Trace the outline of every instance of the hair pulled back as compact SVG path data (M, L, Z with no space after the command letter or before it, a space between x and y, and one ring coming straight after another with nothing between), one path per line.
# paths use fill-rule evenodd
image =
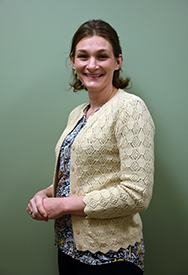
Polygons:
M86 22L81 25L74 35L72 39L72 43L70 53L74 59L75 55L76 47L80 40L86 37L90 37L96 35L100 36L109 41L112 46L115 58L119 58L119 54L122 54L122 50L120 44L119 38L116 31L115 30L111 25L106 22L102 20L92 20ZM130 78L123 79L120 75L120 71L122 71L121 67L119 70L115 70L114 72L113 81L113 85L117 88L119 88L126 89L130 81ZM87 90L87 89L82 83L77 76L76 70L75 72L73 68L73 80L71 84L70 82L70 86L73 87L74 92L76 92L83 89Z

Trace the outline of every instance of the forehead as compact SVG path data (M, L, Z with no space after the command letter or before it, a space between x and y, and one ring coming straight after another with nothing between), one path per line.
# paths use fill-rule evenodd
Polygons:
M97 51L102 49L105 50L112 52L113 52L112 46L111 46L110 42L106 39L100 36L95 35L93 36L86 37L80 40L76 46L76 51L83 50L95 50Z

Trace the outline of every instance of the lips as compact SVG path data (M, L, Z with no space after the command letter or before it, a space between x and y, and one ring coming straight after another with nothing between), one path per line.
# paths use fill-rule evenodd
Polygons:
M102 74L85 74L87 77L92 78L97 78L102 76Z

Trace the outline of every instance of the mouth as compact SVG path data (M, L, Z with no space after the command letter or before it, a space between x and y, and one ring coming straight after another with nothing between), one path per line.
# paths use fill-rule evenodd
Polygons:
M85 72L85 76L89 77L87 78L92 78L92 79L101 77L103 74L86 74Z

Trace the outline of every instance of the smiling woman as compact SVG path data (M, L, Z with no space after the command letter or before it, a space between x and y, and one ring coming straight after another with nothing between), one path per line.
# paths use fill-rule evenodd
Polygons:
M33 219L48 221L48 219L55 219L55 243L58 249L59 274L109 274L124 273L133 275L143 274L144 266L144 255L145 251L142 232L142 223L139 213L148 207L152 195L154 166L154 147L153 143L155 127L150 114L144 102L138 97L121 90L129 85L130 78L123 80L119 75L123 59L119 39L115 30L106 22L99 20L94 20L83 23L73 37L70 55L74 78L71 85L75 91L83 89L88 91L89 103L84 103L73 110L69 117L67 127L63 132L56 146L56 161L53 185L35 194L28 204L27 210Z
M117 88L113 86L113 79L114 71L119 70L123 61L122 53L116 58L115 58L111 44L107 40L100 36L94 35L95 36L83 38L76 46L75 58L71 53L70 58L73 69L75 69L79 79L82 83L87 89L89 94L90 100L98 102L100 105L96 106L94 111L101 106L113 96L117 92ZM98 101L98 93L100 93L101 99L100 104ZM93 104L91 103L91 108Z
M113 56L114 56L116 60L121 54L122 57L122 51L117 33L116 32L108 23L101 20L94 20L83 23L73 36L71 49L70 52L70 57L75 58L76 52L76 48L78 44L82 39L86 38L90 38L96 35L104 39L109 42L112 48L113 52ZM114 73L113 78L113 85L117 88L123 88L121 89L127 88L128 85L130 80L129 78L124 79L120 78L121 65ZM86 88L81 81L77 78L77 74L73 70L73 75L74 77L73 82L74 83L70 84L74 89L75 92L83 89L87 90L87 86ZM85 52L84 55L85 57Z

